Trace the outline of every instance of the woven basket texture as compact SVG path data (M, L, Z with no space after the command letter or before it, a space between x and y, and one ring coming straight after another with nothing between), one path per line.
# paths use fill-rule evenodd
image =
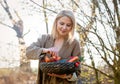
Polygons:
M48 73L61 74L70 74L74 72L79 68L75 67L75 63L73 62L66 62L62 63L58 62L41 62L40 64L40 68L44 73Z

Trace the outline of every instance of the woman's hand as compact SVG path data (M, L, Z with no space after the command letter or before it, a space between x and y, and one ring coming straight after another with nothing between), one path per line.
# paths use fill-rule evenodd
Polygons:
M61 59L62 58L58 56L58 52L56 48L52 47L53 48L43 49L43 53L47 53L51 54L51 57L45 56L45 60L46 62L50 62L57 61Z
M48 73L49 76L54 76L59 78L66 79L73 77L72 76L71 74L67 75L65 74L60 75L52 73L53 74Z
M48 53L52 55L53 56L58 56L58 50L56 48L52 47L53 48L45 48L43 49L43 53Z

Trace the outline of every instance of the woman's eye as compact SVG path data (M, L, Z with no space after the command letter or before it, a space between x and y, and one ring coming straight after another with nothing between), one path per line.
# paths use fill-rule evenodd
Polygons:
M62 22L59 24L64 25L64 23Z
M68 27L71 27L71 24L67 24Z

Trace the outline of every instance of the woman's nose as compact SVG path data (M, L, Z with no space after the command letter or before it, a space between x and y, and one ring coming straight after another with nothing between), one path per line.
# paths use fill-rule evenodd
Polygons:
M63 25L63 29L67 29L67 26L65 25Z

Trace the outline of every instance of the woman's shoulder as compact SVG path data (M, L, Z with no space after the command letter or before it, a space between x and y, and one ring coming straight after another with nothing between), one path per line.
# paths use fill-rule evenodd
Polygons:
M41 34L43 35L39 35L42 37L50 37L50 34Z
M79 43L79 39L74 38L72 43Z
M42 36L41 34L39 38L45 39L52 38L50 34L42 34Z

